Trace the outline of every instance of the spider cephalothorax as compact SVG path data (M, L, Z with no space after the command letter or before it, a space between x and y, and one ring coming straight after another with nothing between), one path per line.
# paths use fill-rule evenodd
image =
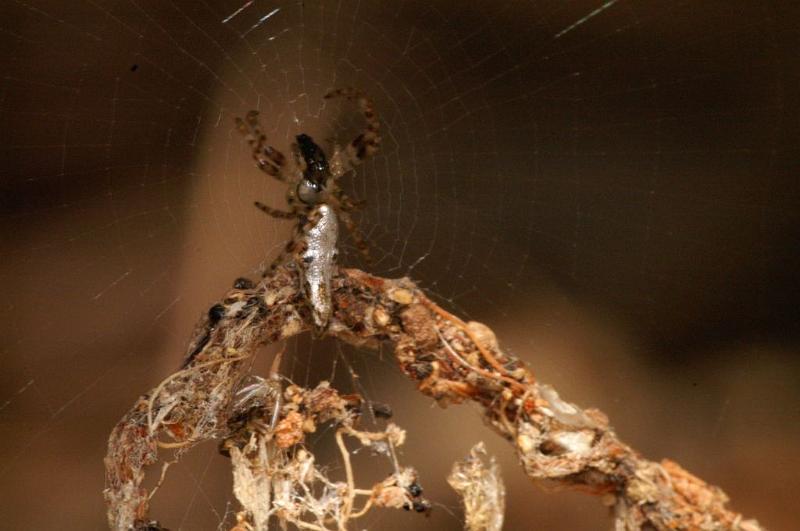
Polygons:
M293 159L289 161L281 152L266 144L266 136L261 130L257 111L250 111L244 119L236 118L237 128L247 139L253 149L252 153L259 169L280 181L288 184L287 195L288 211L277 210L255 201L258 208L272 217L298 220L293 238L287 245L285 251L272 263L271 269L288 258L300 265L303 288L311 306L318 327L324 328L330 315L330 279L333 273L337 253L338 223L339 218L349 230L359 250L368 259L367 247L351 216L358 204L342 191L336 180L377 151L380 141L379 122L371 101L358 91L348 88L331 91L324 98L342 96L359 103L368 127L343 149L335 148L330 160L320 146L307 134L298 134L292 148Z
M303 176L296 189L297 197L303 202L309 205L314 205L324 201L323 192L328 180L331 176L330 168L324 151L315 143L311 137L305 134L301 134L296 137L297 144L304 166L302 170Z

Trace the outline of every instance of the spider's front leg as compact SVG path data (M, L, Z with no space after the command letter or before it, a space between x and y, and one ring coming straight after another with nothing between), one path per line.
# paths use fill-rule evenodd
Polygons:
M284 172L286 161L286 157L278 150L266 144L266 136L262 131L258 117L259 112L254 110L247 113L245 120L237 117L235 121L237 129L246 139L252 148L252 155L258 168L273 177L282 182L286 182L287 178Z
M346 173L372 155L378 150L381 140L379 132L380 122L371 100L358 90L351 88L334 89L324 96L327 100L336 97L344 97L351 101L357 101L367 123L367 128L342 150L337 148L331 158L330 166L333 178L337 178Z

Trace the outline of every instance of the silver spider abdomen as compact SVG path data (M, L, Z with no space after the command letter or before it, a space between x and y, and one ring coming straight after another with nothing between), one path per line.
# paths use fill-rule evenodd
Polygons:
M336 266L338 231L338 223L336 215L332 207L326 204L320 204L312 210L309 216L309 227L304 233L305 248L301 257L301 279L304 292L311 309L314 322L320 332L326 328L332 313L331 290L331 280L334 274Z

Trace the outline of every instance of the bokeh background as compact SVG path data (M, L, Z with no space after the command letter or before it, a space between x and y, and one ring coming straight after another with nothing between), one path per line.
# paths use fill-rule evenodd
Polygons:
M280 208L284 190L254 168L246 146L233 127L233 118L259 108L272 144L286 152L293 136L304 131L326 146L351 139L363 124L353 105L321 100L332 87L355 86L372 95L382 119L383 150L342 184L367 204L359 219L376 259L371 272L414 278L448 309L493 326L504 348L523 358L567 399L606 411L622 438L653 459L667 456L729 493L736 508L773 529L791 529L796 522L795 494L800 488L800 329L798 325L800 240L798 12L792 1L409 1L270 2L259 0L6 0L0 3L0 301L0 527L11 529L103 529L103 459L108 432L135 400L180 365L193 324L239 275L255 276L280 250L291 226L265 217L250 205L256 199ZM331 342L311 343L307 338L290 342L284 370L298 382L312 384L325 377L393 406L396 421L410 432L402 460L417 467L435 509L430 518L380 511L363 524L371 529L461 529L459 503L444 481L452 463L482 439L501 463L509 490L506 529L607 529L610 522L598 501L576 493L545 491L527 482L506 445L484 427L476 410L466 405L441 411L400 376L388 356L353 351ZM236 508L225 459L206 443L173 468L154 502L153 515L172 529L226 529ZM365 483L389 463L361 454L356 469ZM367 267L345 241L345 264ZM272 353L265 351L253 371L262 373ZM335 453L320 449L337 473Z

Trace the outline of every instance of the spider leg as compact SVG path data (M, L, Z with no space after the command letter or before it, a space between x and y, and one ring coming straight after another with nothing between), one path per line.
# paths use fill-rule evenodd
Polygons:
M255 200L254 204L258 209L270 216L275 218L282 219L293 219L299 217L299 215L295 210L289 211L283 211L269 207L260 202L256 201Z
M366 200L357 200L352 198L341 190L338 190L336 196L339 202L340 209L347 212L352 212L352 211L361 209L366 203Z
M338 97L344 97L351 101L357 101L367 123L367 128L342 150L336 149L331 159L331 166L334 178L338 177L349 171L375 153L378 149L381 139L379 132L380 122L371 100L358 90L351 88L334 89L324 96L327 99Z
M296 230L291 240L287 242L283 250L279 254L271 263L269 267L262 271L261 277L264 278L273 273L277 267L286 261L288 256L295 256L302 252L301 246L303 245L299 241L300 236L298 235L299 230Z
M249 111L244 119L237 117L235 121L237 129L246 139L252 148L252 155L258 168L273 177L282 182L287 180L286 176L283 171L286 161L285 156L278 150L266 144L266 135L262 132L258 116L258 111Z
M290 147L292 156L294 160L295 164L299 171L301 173L305 172L307 168L306 162L301 153L298 144L295 142L293 142Z
M297 229L296 229L292 239L286 245L279 255L273 260L269 267L261 272L261 277L263 278L272 273L279 265L285 261L287 256L295 253L298 238ZM272 208L257 201L253 203L258 209L270 216L279 219L302 219L303 217L290 200L291 211L283 211Z
M340 208L338 213L339 217L349 232L357 248L365 260L369 264L373 263L369 252L369 248L363 235L350 215L349 211Z

